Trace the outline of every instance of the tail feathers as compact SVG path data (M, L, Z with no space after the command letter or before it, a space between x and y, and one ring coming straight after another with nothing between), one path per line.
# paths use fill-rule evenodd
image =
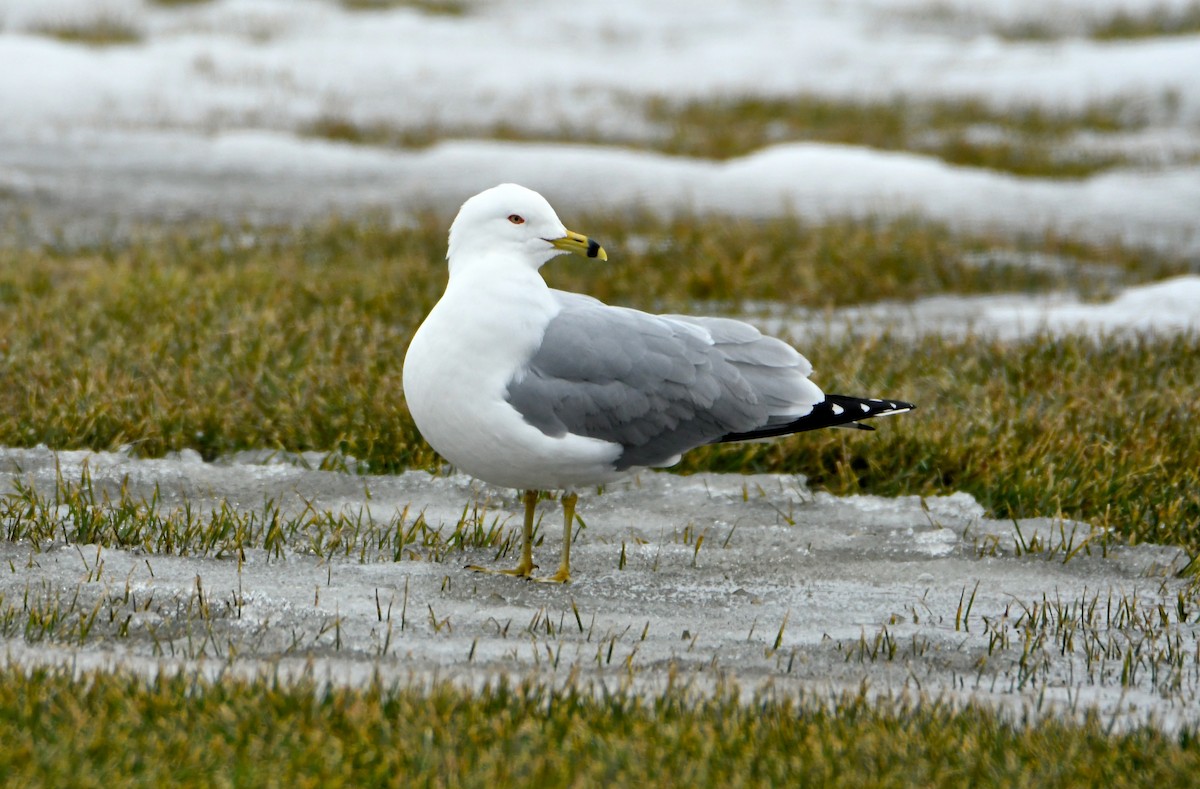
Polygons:
M734 442L773 437L829 427L847 427L873 431L871 426L860 424L859 420L907 412L915 408L913 404L896 400L868 399L849 396L827 394L822 402L815 405L810 413L792 421L768 426L745 432L726 434L712 443Z

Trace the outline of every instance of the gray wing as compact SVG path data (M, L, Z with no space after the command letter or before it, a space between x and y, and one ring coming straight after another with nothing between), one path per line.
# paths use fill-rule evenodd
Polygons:
M807 378L812 369L805 358L782 341L764 336L748 324L726 319L661 316L606 305L589 297L554 291L564 309L548 324L542 343L531 360L508 384L508 402L531 424L548 435L576 434L614 442L624 447L616 468L670 464L683 451L718 440L727 434L748 432L805 415L824 395Z

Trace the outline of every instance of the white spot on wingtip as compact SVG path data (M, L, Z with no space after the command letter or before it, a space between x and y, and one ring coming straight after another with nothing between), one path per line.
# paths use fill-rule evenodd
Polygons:
M845 411L842 407L836 404L831 404L831 409L834 415L840 415Z
M860 403L859 405L863 412L868 412L870 411L870 407L866 404L864 403Z

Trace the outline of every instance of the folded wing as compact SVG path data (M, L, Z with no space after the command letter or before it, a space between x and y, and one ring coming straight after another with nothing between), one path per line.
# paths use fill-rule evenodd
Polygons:
M549 323L540 347L528 364L508 383L508 401L529 423L552 437L569 433L610 441L623 447L616 467L671 465L685 450L738 436L774 435L793 431L785 427L813 413L813 407L825 401L822 391L808 379L812 365L785 342L761 334L752 326L735 320L650 314L606 305L588 297L555 291L563 310Z

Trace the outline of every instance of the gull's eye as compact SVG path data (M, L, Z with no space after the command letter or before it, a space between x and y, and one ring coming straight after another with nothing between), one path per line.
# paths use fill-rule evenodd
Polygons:
M515 225L519 225L524 223L525 219L519 215L513 214L508 216L508 220Z

